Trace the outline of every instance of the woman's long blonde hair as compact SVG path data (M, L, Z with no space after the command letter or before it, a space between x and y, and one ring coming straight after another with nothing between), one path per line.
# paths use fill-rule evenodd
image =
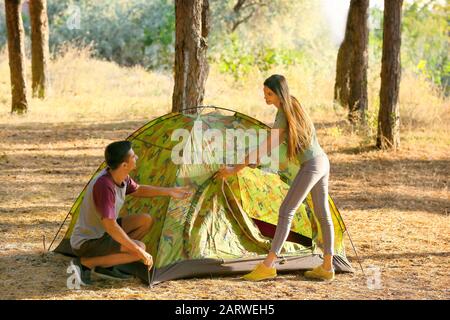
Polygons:
M280 100L282 109L287 119L288 143L288 158L291 159L295 158L298 153L304 151L311 143L312 138L313 124L309 116L296 98L290 95L287 82L284 76L275 74L271 76L264 81L264 85L276 94Z

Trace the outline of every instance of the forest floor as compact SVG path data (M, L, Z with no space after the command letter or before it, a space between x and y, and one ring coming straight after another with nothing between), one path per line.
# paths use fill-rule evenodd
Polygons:
M402 133L402 147L394 153L376 150L355 132L343 118L334 120L315 119L319 138L331 161L330 193L338 206L362 261L366 276L361 271L347 236L345 240L347 255L354 267L355 273L338 274L332 283L307 281L301 271L282 274L274 280L256 283L242 281L237 276L188 279L165 282L149 288L136 279L126 282L97 281L93 287L71 290L67 288L67 268L71 258L43 250L43 235L48 245L77 196L103 159L104 146L112 141L125 138L149 119L123 121L91 119L79 124L72 122L18 121L0 120L0 201L0 299L277 299L450 299L450 200L448 187L450 174L450 142L448 128L440 131L418 130Z

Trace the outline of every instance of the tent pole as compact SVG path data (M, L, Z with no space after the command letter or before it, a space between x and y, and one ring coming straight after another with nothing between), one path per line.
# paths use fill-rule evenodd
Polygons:
M343 224L345 231L348 235L351 245L354 251L357 258L357 261L360 266L362 272L365 277L366 275L362 266L361 260L357 252L356 247L355 247L350 234L348 228L345 223L344 219L342 217L341 213L340 213L338 208L336 205L334 200L330 197L328 198L331 198L333 204L341 219L340 219L337 221L341 220ZM340 226L342 231L344 232L340 223L339 224Z
M148 269L148 276L149 284L149 288L153 288L153 283L155 271L155 268L154 265L151 271L151 277L150 274L150 269Z
M56 239L58 235L61 230L67 219L70 214L70 211L69 211L64 220L61 224L57 232L50 245L51 246L49 246L47 251L50 251L50 249L52 245Z
M351 237L347 227L346 226L346 231L347 233L351 244L357 258L357 260L359 264L364 276L366 276L366 275L362 266L361 261L361 260L354 245Z

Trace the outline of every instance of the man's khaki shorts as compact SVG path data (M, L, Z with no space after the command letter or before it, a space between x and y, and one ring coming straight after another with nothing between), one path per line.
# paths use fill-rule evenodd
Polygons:
M101 238L96 239L88 240L83 243L79 249L72 248L72 250L76 256L81 257L91 257L104 256L113 254L120 253L121 244L116 241L106 232ZM121 218L117 219L117 223L121 226Z

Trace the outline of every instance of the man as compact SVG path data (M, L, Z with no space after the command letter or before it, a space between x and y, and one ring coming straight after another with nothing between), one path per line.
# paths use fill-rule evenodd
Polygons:
M87 186L84 198L80 208L79 218L74 228L70 241L72 249L77 257L70 262L78 274L82 285L88 285L92 283L90 278L91 272L103 278L116 279L123 279L127 277L112 266L129 263L141 260L150 268L153 264L152 257L146 250L144 243L140 241L149 231L153 223L152 217L147 214L140 214L117 218L127 195L138 197L170 196L177 199L183 199L192 195L188 187L160 187L145 185L139 185L129 177L129 173L136 168L137 157L134 152L129 141L117 141L108 145L105 150L105 159L108 167L101 171Z

